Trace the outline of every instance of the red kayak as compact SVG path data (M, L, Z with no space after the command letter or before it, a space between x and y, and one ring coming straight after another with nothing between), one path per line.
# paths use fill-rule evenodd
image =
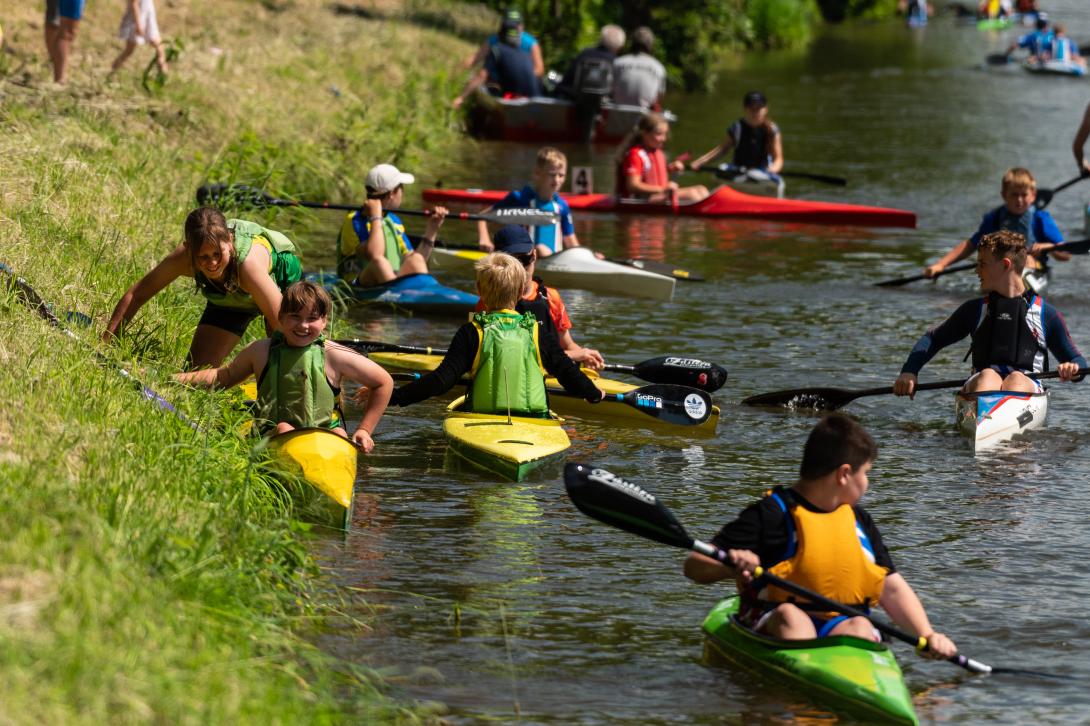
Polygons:
M896 209L806 200L782 199L748 195L721 185L702 201L680 204L676 209L668 204L621 199L607 194L561 195L573 210L602 212L719 217L740 217L817 224L916 228L916 216L913 212ZM477 207L484 207L499 201L507 194L503 191L434 189L425 189L422 198L429 203L459 204Z

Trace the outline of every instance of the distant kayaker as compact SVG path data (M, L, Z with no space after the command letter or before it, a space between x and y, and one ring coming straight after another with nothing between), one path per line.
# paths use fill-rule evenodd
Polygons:
M705 199L710 193L704 185L682 187L670 179L670 173L684 170L684 162L676 160L668 165L663 148L669 135L669 121L659 113L647 113L642 117L633 131L622 145L622 150L617 160L618 165L616 190L618 196L662 203L693 202Z
M490 45L484 60L484 66L473 75L452 103L454 109L460 108L468 97L487 82L497 94L506 97L529 97L543 95L535 64L540 61L540 50L536 60L520 49L523 42L523 35L520 25L515 25L505 20L498 42Z
M743 97L744 115L730 126L723 141L693 162L690 167L695 171L730 150L734 150L732 161L726 170L743 174L748 170L759 170L765 172L776 181L780 180L779 174L784 164L782 136L778 127L768 115L768 101L760 91L751 91Z
M649 27L639 27L633 32L631 40L631 52L617 57L613 64L612 101L617 104L634 105L656 110L661 108L661 100L666 88L666 72L664 66L653 55L655 36Z
M553 224L532 227L530 234L536 245L538 257L545 257L569 248L580 246L574 227L570 207L559 195L566 177L567 167L567 158L559 149L546 146L538 150L532 177L532 184L528 184L520 190L509 192L501 201L483 210L487 212L495 209L518 208L533 208L557 213L557 221ZM491 251L493 246L489 238L487 222L478 221L479 246L482 250Z
M473 379L468 391L464 411L543 417L548 416L548 402L544 379L546 373L555 376L565 390L592 403L600 402L604 395L564 352L553 332L542 327L532 314L516 312L515 307L527 283L527 274L521 263L512 256L501 253L490 253L476 262L477 290L488 312L474 314L472 321L461 326L452 339L445 357L435 369L418 380L396 389L390 401L391 405L405 406L445 393L467 374Z
M1066 26L1060 23L1054 24L1054 29L1050 52L1050 59L1086 68L1087 60L1081 56L1078 45L1066 35Z
M116 305L103 336L106 341L111 341L149 300L179 277L194 277L198 289L208 301L195 331L186 362L188 367L218 366L236 345L252 320L263 314L268 333L279 329L278 315L283 290L301 278L301 265L292 242L283 234L246 220L226 218L215 208L201 207L188 214L184 227L185 241L129 289Z
M534 275L537 256L534 243L526 229L518 225L506 225L494 237L494 251L510 255L522 263L527 275L527 284L515 307L517 313L532 313L542 325L542 331L552 329L565 353L574 361L594 370L601 370L606 362L597 350L582 347L575 342L571 334L572 324L560 294L556 289L546 287L542 279ZM486 309L483 299L478 302L477 311L482 313Z
M1028 60L1033 61L1043 61L1049 59L1052 52L1053 32L1050 28L1049 20L1042 15L1037 18L1035 31L1021 36L1009 46L1006 52L1008 56L1020 49L1024 49L1029 53Z
M427 264L439 229L448 213L445 207L435 207L428 219L424 235L414 249L401 220L393 211L401 206L404 185L414 183L414 176L400 171L391 164L380 164L369 170L365 180L367 200L363 208L347 215L337 240L338 260L337 265L339 277L364 286L377 285L413 274L427 274Z
M897 8L898 12L904 14L909 25L915 27L921 27L926 25L929 19L934 13L934 9L931 3L927 0L898 0Z
M894 394L914 396L919 370L941 350L971 335L972 374L961 390L968 392L1005 390L1034 393L1043 391L1043 386L1031 374L1048 371L1048 352L1061 362L1057 367L1061 380L1072 380L1080 367L1086 367L1087 363L1071 338L1062 314L1037 294L1027 289L1021 277L1027 257L1025 238L1017 232L1002 230L982 236L977 251L977 271L985 297L971 300L961 305L946 321L926 332L914 346L894 384Z
M981 0L978 6L978 17L988 19L1005 18L1010 16L1012 12L1012 5L1011 0Z
M976 232L969 238L959 243L939 260L924 268L924 275L931 279L952 264L972 255L984 235L1001 230L1011 230L1021 234L1032 257L1028 264L1030 270L1046 268L1050 254L1056 260L1065 261L1070 259L1070 254L1054 247L1063 241L1063 235L1047 210L1036 210L1035 204L1037 193L1036 180L1029 170L1017 167L1006 171L1002 179L1001 194L1004 204L985 214Z
M279 434L301 428L323 428L348 438L339 400L342 381L347 379L367 388L366 408L350 440L368 454L375 448L372 436L386 408L393 389L393 381L385 370L358 352L326 340L321 336L328 324L332 303L324 288L303 280L292 285L284 293L279 316L280 329L271 336L251 343L228 364L220 367L178 374L174 377L183 384L229 389L250 377L256 378L258 389L255 423L261 435Z
M545 70L540 45L534 36L525 31L523 15L518 8L508 8L505 12L498 33L489 36L473 55L467 57L461 66L466 70L472 69L484 62L493 47L501 43L501 39L512 28L517 29L519 36L518 49L530 56L534 74L539 78L544 76Z
M799 479L791 488L776 486L720 530L711 543L728 553L730 565L694 552L689 554L684 565L684 575L699 583L707 584L734 577L743 599L738 618L754 630L785 640L805 640L845 635L879 643L879 633L868 619L823 611L784 591L751 578L757 566L830 599L864 610L877 603L901 628L927 639L926 657L949 658L958 653L955 644L943 634L935 632L916 593L896 569L873 518L858 504L869 487L869 474L878 449L873 439L859 424L844 415L832 414L822 419L811 432L804 447Z

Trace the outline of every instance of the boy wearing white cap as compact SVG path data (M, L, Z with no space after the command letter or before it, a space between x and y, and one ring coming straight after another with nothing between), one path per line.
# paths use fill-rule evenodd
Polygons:
M391 211L401 206L404 185L414 183L414 176L400 171L391 164L379 164L371 169L366 177L367 200L364 207L347 215L338 239L338 274L343 278L365 286L377 285L408 275L428 272L427 262L439 229L447 213L445 207L435 207L429 217L424 235L415 249L399 217Z

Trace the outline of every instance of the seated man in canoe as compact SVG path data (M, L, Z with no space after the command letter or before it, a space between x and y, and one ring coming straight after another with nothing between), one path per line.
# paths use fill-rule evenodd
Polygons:
M358 352L326 340L322 334L328 323L332 303L327 291L314 283L303 281L294 284L285 291L280 309L280 330L271 337L255 341L241 351L233 361L222 367L179 374L174 378L183 383L208 387L230 388L253 376L258 386L256 421L257 430L263 435L279 434L301 428L326 428L348 439L339 401L341 380L347 379L367 388L368 394L365 410L350 440L368 454L374 447L372 435L384 412L393 389L393 381L385 370Z
M219 210L201 206L187 216L184 226L184 241L126 291L115 307L103 335L104 341L111 341L149 300L180 276L194 278L198 290L206 299L205 309L197 325L186 360L187 367L219 366L232 350L255 318L264 317L266 333L279 329L279 313L282 291L302 277L301 264L292 241L283 234L246 220L225 218Z
M427 274L427 263L440 227L447 213L445 207L435 207L429 216L424 236L420 239L418 248L414 249L401 220L392 210L399 208L402 202L404 185L414 183L414 176L400 171L391 164L380 164L369 170L366 179L367 201L363 208L348 214L338 237L338 275L342 278L364 286L378 285L413 274Z
M474 314L472 321L461 326L454 335L443 360L435 369L418 380L396 389L390 401L391 405L405 406L445 393L467 374L472 378L466 398L465 410L478 413L505 414L544 418L550 415L544 378L547 373L556 377L565 390L592 403L600 402L604 395L564 352L553 332L543 328L531 313L520 314L514 309L526 285L527 275L521 263L508 254L492 253L475 262L478 292L488 311Z
M570 359L592 370L601 370L605 364L603 357L597 350L582 347L575 342L571 334L572 325L562 298L557 290L546 287L542 279L534 275L537 252L529 234L524 227L517 225L506 225L494 237L495 251L507 254L518 260L524 267L527 277L527 284L515 307L517 313L532 313L540 324L543 332L556 335L561 347ZM485 301L480 299L477 306L477 312L485 311Z
M868 473L877 454L876 443L860 425L844 415L832 414L822 419L811 432L804 449L798 482L790 488L777 486L720 530L711 543L730 554L731 566L695 552L688 554L683 571L693 581L706 584L735 577L742 594L741 620L757 631L785 640L806 640L844 634L878 642L878 633L868 619L828 612L750 576L759 565L775 575L843 604L865 610L877 603L901 627L927 640L929 657L947 658L956 654L956 645L944 635L934 631L918 596L896 568L871 516L858 505L869 486Z
M490 43L484 58L484 66L473 74L461 92L452 102L452 107L457 110L477 89L486 84L498 95L506 97L531 97L543 95L539 76L543 73L543 66L539 66L540 51L535 58L531 45L530 53L525 51L525 34L522 29L521 14L505 15L496 43Z
M709 190L703 185L681 187L669 178L671 172L677 173L684 170L684 162L678 159L667 165L664 148L669 132L669 122L662 114L648 113L642 117L633 131L622 145L620 154L617 160L617 177L616 192L619 197L666 204L688 203L701 201L709 196Z
M499 202L482 211L486 214L494 209L531 208L556 213L556 222L550 225L533 226L529 232L536 246L537 257L544 257L581 245L575 233L571 211L567 203L559 194L566 177L567 167L567 156L557 148L545 146L538 150L531 183L519 190L510 192ZM489 238L487 222L478 221L479 246L482 250L493 251L493 245Z
M1072 380L1087 363L1071 338L1062 314L1025 286L1022 276L1027 257L1025 239L1016 232L1003 230L983 236L978 247L977 271L985 297L971 300L961 305L947 320L925 333L914 346L894 384L894 394L914 396L919 370L942 349L971 335L972 374L963 387L963 392L999 391L1042 392L1042 384L1032 376L1048 370L1048 352L1061 362L1057 368L1061 380Z
M1055 248L1063 241L1063 235L1047 210L1035 208L1037 185L1033 174L1025 168L1016 167L1007 170L1002 178L1001 193L1004 204L984 215L977 231L969 238L959 243L939 260L925 268L924 275L930 279L952 264L972 255L984 235L1001 230L1010 230L1018 233L1025 239L1027 249L1032 257L1027 260L1030 269L1047 269L1049 255L1060 261L1070 260L1070 253Z

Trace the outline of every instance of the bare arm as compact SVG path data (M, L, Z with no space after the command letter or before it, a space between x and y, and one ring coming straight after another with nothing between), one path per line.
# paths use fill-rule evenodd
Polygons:
M562 239L562 245L563 249L566 249L580 246L577 236L573 232L573 234L564 236Z
M369 389L369 397L361 420L351 439L369 454L374 445L371 437L386 409L393 391L393 380L383 368L364 356L352 350L331 343L326 349L327 366L332 368L338 382L345 378Z
M778 133L773 137L772 148L772 160L768 167L770 172L774 173L778 173L782 170L784 163L782 140L782 133Z
M957 653L956 645L945 636L934 631L921 602L915 592L899 573L894 573L886 577L884 588L879 603L894 622L914 635L922 636L928 639L931 653L937 657L951 657Z
M478 240L479 248L484 251L489 252L494 251L494 246L490 238L487 222L483 220L478 220L477 224L478 232ZM492 211L491 205L480 212L485 213Z
M668 192L672 189L677 189L677 183L672 181L664 185L660 186L644 182L638 174L627 175L627 187L629 191L644 194L659 194Z
M137 282L129 288L116 305L102 337L107 343L118 333L120 328L132 318L144 304L167 286L178 277L193 275L188 253L184 246L179 246Z
M482 68L475 73L466 84L461 93L452 101L452 107L456 109L460 107L471 94L487 81L488 76L488 72Z
M1076 162L1083 174L1090 173L1090 165L1084 157L1084 147L1090 135L1090 104L1088 104L1081 123L1076 134L1073 144L1073 152Z
M385 237L382 223L383 211L381 200L376 199L368 199L365 204L364 210L367 215L370 229L366 244L361 246L365 259L365 263L385 257Z
M463 63L463 69L468 70L482 63L489 49L488 41L487 41L476 49L475 54L467 57Z
M748 575L760 565L759 557L751 550L737 550L733 549L727 551L732 564L728 565L696 552L690 552L685 561L683 569L685 576L699 584L710 584L728 578L736 578L741 574Z
M928 277L932 277L943 270L951 264L971 256L975 251L969 239L965 239L954 247L939 260L925 268L924 274Z
M282 293L277 284L269 274L270 258L268 250L258 245L254 245L239 271L239 283L241 288L252 296L255 303L265 318L270 330L280 330L279 315Z
M262 339L252 343L241 351L229 364L219 367L175 374L174 379L183 384L201 387L226 389L237 385L251 376L258 377L268 361L269 339Z
M541 51L540 44L536 43L531 47L531 56L533 64L533 72L536 77L541 78L546 74Z
M570 330L566 330L558 335L559 342L565 353L575 362L580 363L586 367L596 371L600 370L604 367L605 363L603 358L597 350L583 347L576 343L571 335Z

